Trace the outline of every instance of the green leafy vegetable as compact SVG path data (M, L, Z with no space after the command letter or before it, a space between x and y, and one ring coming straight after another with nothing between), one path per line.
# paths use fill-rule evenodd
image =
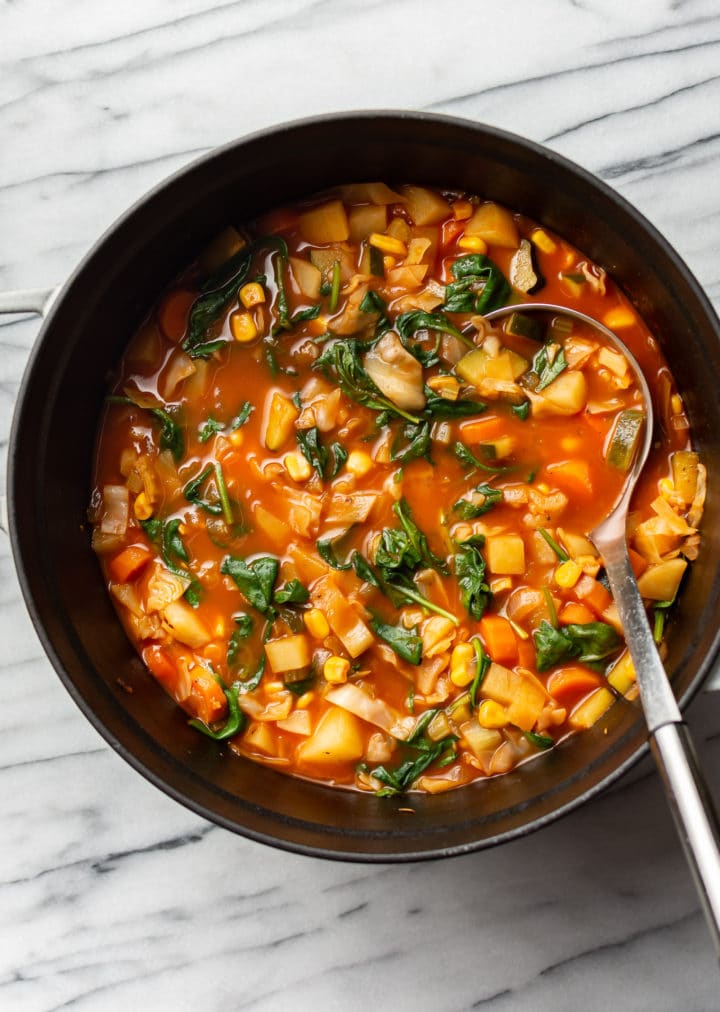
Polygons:
M273 598L273 589L279 570L279 560L271 556L262 556L249 563L243 559L228 555L223 561L221 568L222 573L230 576L246 599L261 613L266 614L270 612Z
M320 305L314 305L303 310L296 312L292 317L290 321L291 326L293 327L297 326L300 322L312 320L316 319L320 313Z
M431 742L424 738L413 743L410 748L420 753L414 758L409 758L393 770L383 766L379 766L370 771L370 775L386 786L376 792L378 797L389 797L405 793L422 774L434 763L443 766L456 759L455 736L449 736L438 742Z
M537 352L533 359L533 371L538 375L537 391L542 390L555 380L568 366L562 346L555 342L549 341Z
M384 529L375 556L375 563L386 581L391 581L399 576L411 576L418 567L431 568L443 574L448 574L447 564L430 550L425 534L417 526L413 520L409 505L404 498L393 505L393 509L400 522L401 528L392 530Z
M401 625L395 626L383 623L376 617L370 621L371 627L376 634L387 643L396 654L404 660L415 665L419 665L422 657L422 639L417 633L417 625L409 630Z
M477 458L464 443L457 441L454 445L454 453L459 462L465 467L472 469L477 469L487 473L496 474L506 472L513 469L510 467L496 464L492 465L484 463Z
M426 458L430 462L431 438L431 427L429 422L424 421L416 425L409 423L402 425L392 444L391 451L391 460L400 464L405 464L414 459ZM400 448L401 436L405 438L405 445Z
M281 605L288 604L304 604L309 600L310 596L308 591L299 580L293 579L284 586L275 591L274 596L274 602Z
M524 735L526 739L538 748L544 750L550 749L554 746L554 742L553 738L548 736L539 734L531 731L525 731Z
M348 458L348 452L341 443L336 441L332 443L329 449L330 452L331 464L329 472L329 478L332 479L338 474Z
M369 290L363 298L359 306L360 312L367 314L378 314L378 319L375 326L375 332L378 337L389 329L391 325L387 315L387 309L385 301L373 290Z
M402 418L414 424L419 424L422 419L399 408L380 392L362 365L361 353L367 347L363 342L357 341L338 340L327 345L315 363L313 368L321 370L338 384L345 395L351 399L373 410Z
M544 620L534 634L535 645L537 650L537 669L540 673L555 665L570 659L576 659L585 664L597 663L612 655L621 645L620 637L614 628L606 623L596 622L581 624L570 624L559 629Z
M151 541L159 547L166 568L174 574L190 582L184 594L187 601L195 608L199 604L201 587L187 567L189 556L181 537L179 530L181 519L165 520L152 518L141 522L141 526Z
M483 496L482 501L463 499L456 501L452 508L462 519L474 519L486 513L503 500L503 492L487 484L480 484L472 491L478 497Z
M451 273L456 280L447 286L444 308L447 312L472 313L483 314L506 305L511 295L511 288L501 271L491 259L481 254L471 254L460 258L451 265Z
M448 334L457 338L474 350L475 344L452 324L443 313L436 312L430 313L417 310L404 313L396 318L395 327L401 338L407 338L412 336L419 330L435 331Z
M511 405L512 412L519 418L524 421L528 418L530 411L530 401L526 400L519 404Z
M239 706L238 698L240 690L239 683L234 683L228 688L219 682L226 697L228 708L227 720L221 729L213 730L201 720L194 718L189 721L190 726L198 730L208 737L216 741L225 740L236 735L244 729L246 722L246 718Z
M546 529L542 528L538 528L538 531L543 538L556 555L560 562L564 562L569 560L569 556L554 539Z
M476 708L479 704L478 694L483 681L491 664L491 660L485 651L479 638L476 635L471 641L475 652L476 664L476 669L474 677L469 690L469 699L472 708Z
M339 571L346 571L351 569L353 565L352 560L344 563L340 562L335 554L334 545L336 541L341 540L338 538L317 541L316 548L319 555L332 569Z
M313 468L321 479L325 478L325 473L329 460L328 450L322 444L317 426L303 430L297 430L296 435L297 442L303 455Z
M108 403L131 406L139 410L147 410L160 425L160 448L170 451L175 461L181 460L185 452L185 443L182 430L168 412L162 409L154 407L144 407L128 397L122 396L111 396L107 398Z
M455 557L455 573L460 589L462 603L472 618L479 620L482 616L489 603L491 596L490 588L485 580L485 562L481 554L478 544L466 540L457 546Z
M211 416L210 415L199 430L199 441L203 443L207 442L214 435L220 432L224 431L225 427L224 423L218 421Z
M232 633L228 644L227 657L227 663L230 670L234 670L238 666L240 649L243 642L248 639L252 632L253 626L252 618L246 613L239 613L233 617L237 627Z

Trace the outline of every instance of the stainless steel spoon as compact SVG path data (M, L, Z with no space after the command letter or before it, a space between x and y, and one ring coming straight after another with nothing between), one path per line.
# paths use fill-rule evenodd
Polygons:
M701 901L719 960L720 956L720 826L712 800L699 767L687 726L683 720L655 645L645 609L629 559L626 532L629 504L636 484L648 457L653 437L653 405L647 382L637 361L623 341L597 320L578 311L553 304L529 303L500 308L485 315L490 322L515 312L530 313L543 312L580 321L597 331L623 354L633 371L642 396L645 416L643 444L636 452L619 498L611 512L589 535L602 557L634 666L642 704L648 728L651 749L660 772L668 801Z

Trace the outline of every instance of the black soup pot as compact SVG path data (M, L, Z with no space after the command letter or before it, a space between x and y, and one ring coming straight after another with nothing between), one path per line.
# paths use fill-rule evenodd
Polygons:
M639 709L618 701L595 727L512 773L437 796L385 799L300 781L238 758L188 727L185 716L146 672L114 614L85 525L96 432L108 375L160 291L222 227L341 182L387 180L467 189L529 215L565 237L615 276L656 334L685 399L695 444L709 469L710 488L704 521L703 551L691 570L672 624L667 666L682 704L696 691L717 655L720 623L720 498L714 494L715 475L720 474L720 327L711 306L685 265L652 226L623 199L585 171L537 145L498 130L451 118L405 113L333 115L274 128L229 145L189 166L149 193L103 236L62 290L43 325L23 381L13 425L9 458L9 514L13 547L25 598L44 647L72 697L108 742L143 775L180 802L224 827L260 841L316 856L365 861L396 861L453 855L489 846L528 833L584 802L620 776L645 751L646 733Z

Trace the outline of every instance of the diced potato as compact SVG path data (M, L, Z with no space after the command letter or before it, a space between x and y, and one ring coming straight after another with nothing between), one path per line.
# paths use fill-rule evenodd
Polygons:
M271 538L278 543L284 543L290 535L290 529L288 525L260 504L256 503L253 508L253 515L256 525L266 534Z
M379 205L385 205L405 202L405 198L401 194L394 191L384 183L380 182L345 184L339 189L345 201L352 202L367 202Z
M267 422L264 439L265 446L272 451L277 451L286 443L293 433L295 420L299 417L299 412L291 400L280 393L276 391L272 393L269 410L267 416Z
M361 726L356 718L346 710L333 706L322 717L312 735L298 747L297 754L299 760L305 763L331 763L341 761L353 761L361 758L364 750L364 744Z
M333 631L352 658L356 658L372 645L374 638L373 634L354 608L336 585L332 576L328 575L318 581L312 590L313 605L324 612Z
M601 347L598 353L597 359L599 365L607 369L619 378L623 378L627 373L629 369L629 364L622 354L614 350L607 347Z
M519 244L519 235L513 216L508 210L493 202L489 202L480 205L466 224L464 232L465 236L476 236L482 239L490 245L495 245L515 249Z
M528 671L510 669L494 662L490 666L482 684L482 695L507 707L507 720L523 730L532 730L548 699L548 694L541 682Z
M363 240L372 233L383 233L387 226L387 210L385 205L370 204L351 208L349 215L349 224L350 240L356 242Z
M638 587L643 598L660 601L670 601L674 599L687 565L687 561L682 558L674 558L649 567L638 579Z
M325 521L330 526L349 526L353 524L366 522L373 508L379 497L379 493L373 492L363 493L359 491L349 495L338 493L333 493L328 506Z
M490 758L495 750L501 743L503 739L501 734L498 730L482 728L477 720L473 718L462 724L460 728L463 744L467 745L478 759Z
M615 698L609 689L601 687L594 692L575 709L570 716L568 724L575 729L586 729L594 725L613 703Z
M268 755L275 755L275 745L272 732L267 722L253 722L243 736L243 743L252 750L262 752Z
M312 723L309 711L305 709L297 709L290 714L286 719L275 722L278 729L302 736L310 736L312 729Z
M584 373L574 370L567 370L562 373L551 383L541 391L542 396L551 403L559 414L570 415L578 413L584 409L587 398L587 386Z
M506 350L502 350L496 356L488 358L485 364L485 376L488 378L512 381L516 378L513 372L512 363L510 357L510 353Z
M322 281L322 276L320 270L313 264L310 261L295 257L291 257L289 261L293 275L302 294L306 297L312 300L318 300L320 293L320 289Z
M177 640L194 649L207 645L211 639L210 632L191 606L181 599L172 602L165 607L162 613L162 623L165 630Z
M450 215L451 211L450 205L435 193L422 187L416 186L404 186L402 191L410 215L415 225L420 226L431 225L441 222Z
M502 534L488 537L486 543L486 558L489 571L495 575L522 575L525 571L525 547L522 537L517 534Z
M608 676L608 682L616 691L623 695L627 692L630 687L636 683L636 675L632 659L628 650L626 650L614 666Z
M294 634L270 641L265 644L265 650L269 664L274 673L283 673L302 669L310 665L311 659L311 644L306 634Z
M339 200L333 200L307 211L300 215L299 222L300 233L307 242L321 244L346 241L350 234L348 220L343 203Z

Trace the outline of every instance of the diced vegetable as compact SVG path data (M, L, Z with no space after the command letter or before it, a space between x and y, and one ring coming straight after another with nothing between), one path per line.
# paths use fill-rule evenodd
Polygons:
M448 203L431 190L416 186L404 186L401 191L406 203L407 209L415 225L422 226L435 224L445 219L451 211Z
M517 227L511 213L499 205L492 202L488 202L478 206L473 215L465 225L464 234L468 236L476 236L481 238L490 245L496 245L509 248L517 248L519 244L519 237Z
M182 599L178 599L167 605L162 612L162 623L168 633L181 642L194 649L207 645L211 638L210 632L191 606Z
M364 356L363 365L368 375L382 393L403 410L416 411L423 409L426 403L426 397L423 390L423 372L421 363L404 348L398 336L390 331Z
M343 203L339 200L334 200L313 208L300 215L299 220L299 228L304 239L309 243L323 244L346 241L349 236L349 224Z
M313 605L324 612L333 631L352 658L358 657L375 642L374 636L357 611L340 591L331 576L327 576L317 581L312 590Z
M289 262L293 274L301 293L309 299L315 301L320 297L320 289L322 281L322 276L320 271L317 267L307 260L296 257L290 257Z
M640 577L637 582L642 597L658 601L672 601L675 597L681 581L688 564L684 558L675 558L650 566Z
M692 503L696 493L698 484L698 472L699 458L698 454L692 451L676 451L671 458L671 462L674 491L686 505Z
M615 698L609 689L602 687L597 690L583 702L579 704L571 714L569 720L570 725L575 729L586 729L593 726L606 712L615 700Z
M294 430L294 424L299 415L299 411L290 399L275 390L271 397L264 439L265 446L272 451L278 451L289 440Z
M522 575L525 570L525 549L524 542L521 536L517 534L507 534L488 537L486 544L486 557L488 568L494 575Z
M394 728L398 719L386 702L378 699L374 699L358 686L351 683L347 683L329 691L326 697L333 704L346 710L365 721L389 732Z
M269 641L265 645L265 652L272 671L276 674L299 670L309 666L311 659L311 647L308 638L303 634L296 634Z
M533 247L527 239L522 239L516 252L511 259L508 278L512 286L524 294L533 294L542 288L545 282L536 264Z
M638 446L644 423L644 414L634 409L623 410L618 416L607 453L607 460L610 465L624 472L628 471L632 465Z
M550 402L558 414L571 415L579 413L585 406L587 399L587 386L584 373L574 370L566 370L543 390L542 395L546 401Z

